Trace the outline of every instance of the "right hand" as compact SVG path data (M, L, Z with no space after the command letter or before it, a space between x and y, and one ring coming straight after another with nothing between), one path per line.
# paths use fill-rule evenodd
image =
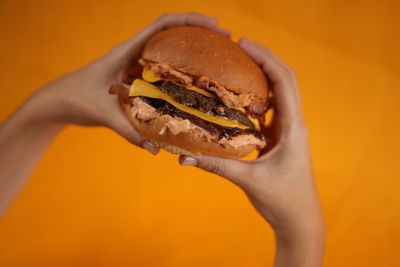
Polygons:
M29 101L30 109L42 120L66 124L70 123L88 126L105 126L114 130L135 145L142 147L155 155L160 149L144 138L132 127L123 113L116 95L109 95L108 91L111 85L120 82L123 73L127 68L136 63L142 52L143 47L150 38L157 33L168 28L187 25L199 26L213 30L228 36L229 32L218 27L216 18L194 13L182 13L180 14L167 14L163 15L129 39L115 47L105 55L80 69L68 74L38 90Z
M244 161L205 156L180 156L180 164L195 166L226 178L242 188L258 212L268 221L275 231L278 241L278 245L284 243L302 243L303 249L314 244L314 250L322 251L324 231L319 201L314 183L310 155L307 130L302 113L300 95L296 78L294 72L280 59L270 51L258 43L243 38L237 43L254 61L260 65L271 83L275 105L274 109L275 115L272 125L266 129L266 135L275 142L274 146L254 161ZM320 262L323 253L319 253L316 262ZM319 264L311 264L306 266L319 266ZM294 264L293 266L303 266Z

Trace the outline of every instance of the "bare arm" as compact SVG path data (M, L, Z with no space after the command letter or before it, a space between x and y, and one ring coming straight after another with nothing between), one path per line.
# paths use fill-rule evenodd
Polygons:
M194 13L184 13L180 14L167 14L160 17L131 38L115 47L107 54L84 67L61 78L38 90L16 111L5 121L0 126L0 218L12 200L17 194L30 175L41 156L47 147L62 129L66 125L71 123L88 126L105 126L114 130L133 144L146 149L153 154L157 154L159 149L136 132L124 115L119 105L117 97L109 94L108 90L111 84L120 82L124 70L139 58L143 46L155 33L170 27L185 25L192 25L204 27L228 35L227 31L217 27L217 19Z
M63 128L65 124L39 119L37 115L39 110L34 100L30 99L5 121L0 127L0 145L1 149L0 154L0 216L5 210L24 184L34 168L43 153L52 140Z

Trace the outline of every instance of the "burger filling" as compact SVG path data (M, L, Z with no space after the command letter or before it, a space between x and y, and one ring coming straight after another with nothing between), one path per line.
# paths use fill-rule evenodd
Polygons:
M150 121L154 119L158 116L168 116L168 122L160 133L161 134L168 130L175 135L183 131L191 131L201 135L208 139L213 139L224 145L232 145L236 147L246 144L253 144L262 149L266 144L263 136L260 132L259 117L255 118L253 113L247 111L242 107L235 107L224 102L215 91L205 90L194 85L189 76L185 76L179 72L172 70L169 71L169 77L160 74L145 66L142 75L142 79L137 79L133 80L129 93L129 97L132 104L131 114L142 121Z
M222 103L228 107L239 108L246 108L250 115L256 118L262 116L265 112L267 108L266 104L260 101L252 94L236 94L228 90L217 82L209 79L208 77L194 77L171 68L168 64L158 63L151 62L140 58L139 63L146 68L142 76L149 78L152 83L159 80L178 82L187 88L188 87L196 87L204 90L209 91L218 96Z
M262 136L259 131L257 131L251 128L243 129L227 127L221 126L221 125L203 120L195 116L178 109L164 100L157 99L145 97L140 98L147 104L151 106L158 111L159 114L169 115L173 117L177 117L188 120L194 124L202 128L212 134L218 136L218 139L227 138L235 136L242 134L251 134L256 136L257 138L262 139Z
M243 131L236 129L228 129L224 127L204 121L179 110L165 101L144 97L134 97L132 101L131 115L137 119L143 121L150 122L160 117L162 117L166 122L158 134L162 135L167 131L175 135L188 132L199 139L204 139L208 141L215 141L224 146L237 148L244 145L255 145L259 148L265 147L265 141L257 132L249 131Z
M192 90L188 90L181 86L175 83L171 82L166 82L160 81L153 84L162 89L160 90L172 97L175 100L180 103L200 110L206 113L209 113L216 116L223 117L241 124L254 128L254 126L245 114L238 110L237 109L229 108L224 105L214 97L208 97L202 94Z

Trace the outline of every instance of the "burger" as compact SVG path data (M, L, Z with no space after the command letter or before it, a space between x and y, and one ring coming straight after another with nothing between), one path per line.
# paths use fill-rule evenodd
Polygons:
M238 45L223 35L200 27L183 26L168 29L153 36L147 43L138 62L139 69L134 67L127 71L122 83L111 87L110 93L118 94L122 108L133 127L143 136L162 148L172 153L187 155L208 155L229 158L242 158L256 149L263 149L266 145L266 140L260 131L267 108L268 87L266 78L258 65L250 59Z

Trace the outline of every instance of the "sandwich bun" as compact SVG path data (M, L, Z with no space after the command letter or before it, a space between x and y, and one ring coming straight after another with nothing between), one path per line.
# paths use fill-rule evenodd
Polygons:
M154 63L166 64L174 69L192 77L207 77L232 92L239 94L252 94L260 102L267 102L268 93L267 80L259 66L249 58L239 46L228 38L216 32L198 27L185 26L171 28L157 34L150 39L143 49L142 59ZM145 138L171 153L187 155L206 155L238 159L250 154L255 149L265 145L265 140L261 140L249 133L241 133L230 139L225 140L221 143L218 138L206 138L189 130L180 132L176 134L163 130L168 121L167 116L158 116L150 120L139 119L132 111L134 107L134 99L128 96L128 87L113 91L119 94L120 103L128 119L135 129ZM232 139L242 135L246 141L233 144ZM253 138L250 142L247 138Z
M252 93L262 102L266 102L268 95L267 81L265 75L257 64L235 43L228 38L220 34L213 31L197 27L187 26L169 28L153 36L145 46L143 51L142 58L156 63L164 63L179 71L193 76L200 77L204 76L217 82L229 90L238 94L247 93Z
M176 135L175 135L168 131L161 135L159 134L162 130L164 126L169 120L163 116L158 117L150 122L141 120L132 115L131 111L132 107L131 101L126 101L126 96L120 96L120 101L124 111L128 119L135 129L144 137L168 152L175 154L188 155L206 155L237 159L245 156L251 153L257 146L253 144L245 144L238 147L229 146L225 146L217 142L209 141L194 134L190 131L186 132L182 132Z

